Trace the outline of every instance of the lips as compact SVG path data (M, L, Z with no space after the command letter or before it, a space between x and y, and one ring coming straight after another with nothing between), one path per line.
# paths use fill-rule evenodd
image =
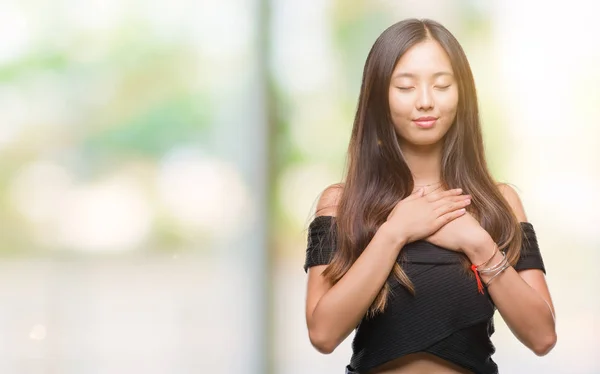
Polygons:
M433 127L437 120L437 118L435 117L428 116L426 117L420 117L412 121L419 127L422 128L429 128Z

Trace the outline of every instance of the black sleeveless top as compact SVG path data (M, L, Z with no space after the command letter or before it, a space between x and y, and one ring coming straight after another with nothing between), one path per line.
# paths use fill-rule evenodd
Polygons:
M394 359L413 353L422 352L429 353L479 374L497 374L499 369L491 357L495 350L490 338L494 332L493 317L496 308L486 289L483 295L478 291L475 279L464 267L461 261L463 254L420 240L408 244L401 250L398 261L414 285L416 294L412 296L393 276L391 282L392 293L384 312L372 318L364 317L357 327L352 345L353 355L347 368L349 372L363 373ZM309 225L308 239L304 269L329 263L335 250L335 216L318 216ZM545 270L533 226L527 222L521 222L524 239L520 259L514 268L518 270L535 269Z

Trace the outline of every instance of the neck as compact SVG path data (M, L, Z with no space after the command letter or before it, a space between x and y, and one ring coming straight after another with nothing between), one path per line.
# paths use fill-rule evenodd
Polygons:
M441 181L441 167L442 145L440 141L436 144L428 146L417 146L405 144L401 144L401 148L405 159L412 173L415 186L421 186L439 182Z

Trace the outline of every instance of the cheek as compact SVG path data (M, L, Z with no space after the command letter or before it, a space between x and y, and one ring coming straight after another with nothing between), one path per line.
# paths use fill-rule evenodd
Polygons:
M413 110L414 104L408 100L400 95L395 95L392 91L389 96L389 103L391 115L394 117L399 117L410 116Z
M452 115L456 113L458 104L458 93L453 93L453 94L442 97L438 102L439 107L442 112L447 115Z

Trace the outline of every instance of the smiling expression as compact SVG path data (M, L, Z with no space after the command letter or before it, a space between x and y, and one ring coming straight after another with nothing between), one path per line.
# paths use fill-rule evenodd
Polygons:
M452 67L448 56L438 42L429 39L410 48L399 60L392 74L389 90L389 102L391 118L401 145L418 146L429 146L437 144L441 141L452 125L456 116L459 94Z

